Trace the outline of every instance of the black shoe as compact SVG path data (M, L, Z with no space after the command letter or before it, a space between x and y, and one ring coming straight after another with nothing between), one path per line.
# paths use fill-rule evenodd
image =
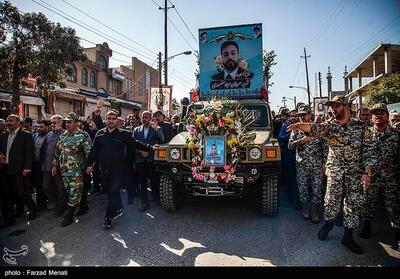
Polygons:
M351 252L358 254L363 254L363 251L359 245L357 245L353 239L353 229L345 227L344 235L342 240L342 244L348 248Z
M104 220L103 227L106 229L111 229L112 227L112 219L110 217L106 217Z
M144 205L140 207L138 211L140 212L144 212L150 209L150 206L148 205Z
M357 244L353 239L348 239L350 238L343 237L342 242L342 244L348 248L351 252L358 254L363 254L363 252L362 248L358 245Z
M80 206L80 207L77 213L76 212L76 216L81 216L85 214L89 211L89 207L86 205L82 206Z
M113 220L114 220L122 216L123 214L123 209L120 209L116 211L115 215L111 217Z
M63 220L61 224L61 227L65 227L73 223L74 219L74 215L75 209L74 207L69 207L68 210L67 214L65 215Z
M364 220L363 225L363 227L360 233L360 237L365 239L369 239L371 236L371 224L370 220Z
M333 222L331 221L326 221L326 222L323 227L322 227L318 233L318 239L322 241L326 240L328 235L330 231L333 227Z

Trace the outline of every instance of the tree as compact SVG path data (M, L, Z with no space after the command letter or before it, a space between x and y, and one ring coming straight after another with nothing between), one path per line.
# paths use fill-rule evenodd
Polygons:
M384 103L388 104L400 102L400 74L398 73L396 74L391 74L382 78L380 83L375 86L370 86L367 91L366 98L366 104L370 107L377 103Z
M264 76L267 92L269 88L273 86L273 84L275 83L271 82L271 77L273 76L273 72L271 70L272 66L273 66L277 65L277 61L276 63L275 59L277 55L275 54L274 50L270 51L264 51L263 60L263 78Z
M0 77L0 86L11 91L12 95L11 112L16 114L20 98L20 88L22 80L30 75L37 78L39 86L45 92L51 82L59 83L64 77L68 70L67 66L73 63L84 59L83 49L79 46L79 39L75 34L75 30L68 27L65 28L58 24L51 22L41 13L20 13L17 8L13 6L7 0L3 3L0 3Z

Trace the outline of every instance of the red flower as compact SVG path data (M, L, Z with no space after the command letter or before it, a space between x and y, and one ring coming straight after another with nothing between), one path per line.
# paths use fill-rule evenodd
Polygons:
M190 118L195 118L195 114L193 112L191 115L190 113Z
M192 162L192 167L197 167L198 163L197 165L197 162Z
M224 127L225 125L225 121L223 119L219 119L219 123L218 121L219 126Z

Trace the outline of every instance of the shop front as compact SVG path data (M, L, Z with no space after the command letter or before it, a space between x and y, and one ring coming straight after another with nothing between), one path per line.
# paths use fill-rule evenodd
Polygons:
M18 107L18 114L21 118L30 117L35 120L39 120L46 119L45 107L45 103L40 97L36 96L29 96L22 93L20 96L20 103ZM11 102L12 96L10 91L0 90L0 118L5 119L11 112L10 107L11 109Z
M126 100L117 98L111 98L110 101L111 99L112 108L117 109L115 110L119 111L121 117L124 118L129 114L139 114L139 113L142 109L142 104Z
M80 94L76 91L71 89L61 89L52 91L48 99L48 103L49 113L53 115L58 114L64 116L71 112L74 112L81 116L84 116L86 100L86 97Z
M96 110L98 100L100 99L104 99L105 100L103 109L102 110L102 117L104 117L106 113L109 109L111 106L110 102L108 100L110 96L106 92L104 89L100 89L96 91L94 91L86 89L81 88L79 91L80 94L85 96L86 98L86 102L85 106L84 113L85 118L90 115Z

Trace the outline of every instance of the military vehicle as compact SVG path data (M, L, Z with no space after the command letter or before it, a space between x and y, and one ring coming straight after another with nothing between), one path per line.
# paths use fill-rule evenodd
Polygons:
M155 160L158 171L162 173L160 181L160 204L166 211L176 211L183 206L186 195L214 197L232 196L243 197L247 191L258 191L262 215L271 216L277 215L279 209L278 190L278 177L280 172L281 160L280 147L277 140L273 138L273 130L271 110L268 103L260 99L243 99L238 100L243 110L252 110L256 118L249 128L255 133L255 138L252 144L240 150L240 159L237 167L235 180L228 183L202 182L194 179L192 173L192 153L186 144L190 132L184 131L175 136L168 144L161 147L155 154ZM206 102L198 102L190 105L187 114L193 111L197 114L201 114ZM223 168L217 168L217 172L224 172ZM207 171L206 167L203 171Z

